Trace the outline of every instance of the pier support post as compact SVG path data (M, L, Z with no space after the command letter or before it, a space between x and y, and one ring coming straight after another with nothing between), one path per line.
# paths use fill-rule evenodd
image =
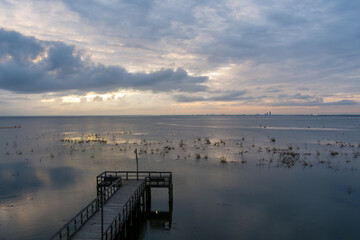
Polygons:
M123 227L124 233L124 238L127 238L127 234L128 228L127 230L128 225L127 227L128 223L127 225L127 219L124 223L124 229Z
M142 198L141 196L142 200L142 212L146 211L145 210L145 191L142 192Z
M152 187L148 186L146 188L146 211L149 212L151 211L151 188Z
M170 184L168 189L169 199L169 211L171 212L173 208L173 186L174 185Z

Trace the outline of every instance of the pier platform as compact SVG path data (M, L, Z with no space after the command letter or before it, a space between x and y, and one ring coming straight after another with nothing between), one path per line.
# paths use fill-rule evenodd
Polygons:
M129 227L133 225L133 221L143 212L151 210L151 188L168 188L169 198L169 211L172 212L173 193L172 176L172 172L138 171L106 171L97 176L97 197L78 213L56 233L49 239L56 240L70 239L74 240L97 239L114 239L120 236L126 237Z

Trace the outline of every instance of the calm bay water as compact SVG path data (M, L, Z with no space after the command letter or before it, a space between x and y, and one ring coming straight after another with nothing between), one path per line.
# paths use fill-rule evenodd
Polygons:
M0 239L46 239L96 196L95 176L106 170L136 170L133 149L139 150L139 170L173 171L174 185L174 202L171 230L149 220L141 229L139 239L359 239L360 203L360 117L351 116L165 116L153 117L0 117L0 127L21 125L21 128L0 129ZM167 210L167 192L155 191L152 209Z

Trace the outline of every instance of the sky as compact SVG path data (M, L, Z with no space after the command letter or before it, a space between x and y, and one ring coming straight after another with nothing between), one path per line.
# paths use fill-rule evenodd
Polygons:
M15 0L0 0L0 116L25 115L156 115L201 114L263 114L270 111L274 114L360 114L360 0L275 0L222 0L190 0L184 1L162 0L64 0L60 1L36 0L19 1Z

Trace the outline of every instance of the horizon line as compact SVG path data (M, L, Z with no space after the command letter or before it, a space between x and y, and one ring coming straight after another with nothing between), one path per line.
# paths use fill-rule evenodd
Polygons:
M138 114L116 115L65 115L0 115L0 117L156 117L177 116L262 116L266 117L279 116L360 116L360 113L355 114L353 113L345 113L343 114L273 114L269 115L261 114L166 114L168 115L163 114L159 114L145 115Z

